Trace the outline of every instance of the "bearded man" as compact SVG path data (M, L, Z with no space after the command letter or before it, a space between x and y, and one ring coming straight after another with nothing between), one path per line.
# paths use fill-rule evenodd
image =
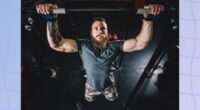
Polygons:
M109 76L110 76L111 64L114 59L120 54L124 52L132 52L141 50L145 48L148 44L152 38L153 30L153 21L149 20L147 14L144 14L142 26L141 30L138 35L126 40L109 41L109 36L108 31L107 24L105 19L101 17L96 17L93 21L91 27L91 36L90 40L86 39L77 39L77 40L65 38L59 32L57 20L47 21L47 39L49 44L51 48L57 51L69 53L74 52L79 52L82 60L84 69L86 70L87 78L85 85L85 99L90 102L94 101L96 97L102 94L109 101L113 101L118 98L117 90L115 86L111 80ZM57 8L57 5L49 3L44 4L39 4L36 8L38 13L40 14L49 15L49 9L53 8ZM144 7L151 10L152 14L156 15L161 13L160 12L164 9L163 5L155 4L150 4Z

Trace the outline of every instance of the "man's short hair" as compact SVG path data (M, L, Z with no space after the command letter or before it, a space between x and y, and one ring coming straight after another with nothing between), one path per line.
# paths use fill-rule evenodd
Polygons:
M106 23L106 22L105 18L101 17L95 17L92 22L92 24L96 21L102 21Z

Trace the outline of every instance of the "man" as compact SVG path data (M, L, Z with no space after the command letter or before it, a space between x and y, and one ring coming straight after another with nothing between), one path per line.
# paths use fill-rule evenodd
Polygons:
M144 14L142 27L140 32L137 36L127 40L123 41L109 41L109 36L108 31L107 24L104 18L100 17L96 17L93 21L91 27L91 39L89 40L83 39L79 39L75 40L71 39L63 38L59 31L58 27L57 20L49 21L47 23L47 39L49 44L51 48L57 51L69 53L74 52L79 52L87 75L87 80L85 86L85 99L90 102L94 101L95 97L101 94L105 96L108 101L114 101L118 96L116 88L112 83L110 77L110 67L112 62L120 53L125 52L132 52L141 50L145 48L150 41L152 37L153 29L153 22L148 19L148 15ZM57 5L49 3L45 4L40 4L36 6L37 12L40 14L49 15L49 8L57 8ZM161 5L155 4L151 4L143 8L150 9L153 15L159 14L165 8Z

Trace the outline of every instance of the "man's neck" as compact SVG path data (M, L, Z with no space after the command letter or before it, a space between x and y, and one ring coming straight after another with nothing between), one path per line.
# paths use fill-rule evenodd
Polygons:
M107 47L107 42L104 42L104 43L100 45L101 44L93 44L94 46L95 47L99 49L102 49Z

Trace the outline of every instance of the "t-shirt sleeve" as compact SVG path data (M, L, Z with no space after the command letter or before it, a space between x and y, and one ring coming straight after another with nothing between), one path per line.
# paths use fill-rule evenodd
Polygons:
M116 42L116 47L121 51L123 51L123 48L124 40L119 40L117 41Z
M76 40L78 47L78 51L82 51L82 47L86 45L88 41L89 40L83 39L76 39Z

